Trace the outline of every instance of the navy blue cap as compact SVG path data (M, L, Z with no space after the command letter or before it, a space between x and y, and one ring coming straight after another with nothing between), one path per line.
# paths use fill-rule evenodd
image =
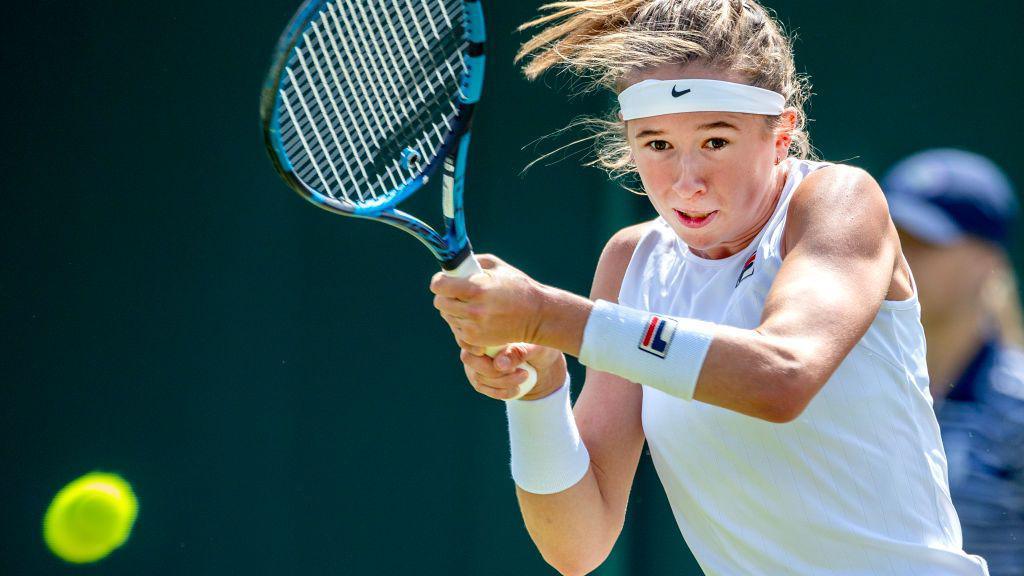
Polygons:
M889 203L891 216L898 227L916 237L932 244L948 245L970 236L990 241L1006 249L1018 210L1018 203L1011 183L1004 173L991 161L977 154L954 149L933 149L914 154L895 165L883 179L881 184Z

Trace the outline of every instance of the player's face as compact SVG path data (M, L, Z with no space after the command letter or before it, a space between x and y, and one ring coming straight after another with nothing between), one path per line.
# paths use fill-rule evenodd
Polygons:
M629 138L637 168L646 191L656 209L694 252L707 258L723 258L742 250L753 240L773 212L781 186L782 170L775 170L776 148L773 143L773 135L762 116L746 114L713 112L690 112L633 120L628 125Z
M648 196L656 209L695 253L706 258L723 258L739 252L753 240L772 214L783 182L784 171L776 168L775 159L785 157L789 142L788 136L772 130L763 115L716 112L685 112L632 120L627 123L627 135L636 166ZM738 78L710 69L690 66L659 69L634 79L708 78L737 82Z

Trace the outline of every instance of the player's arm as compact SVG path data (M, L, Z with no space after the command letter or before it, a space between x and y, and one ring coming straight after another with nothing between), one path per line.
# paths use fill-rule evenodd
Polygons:
M887 294L898 300L911 296L909 278L902 266L898 240L882 191L871 177L861 170L837 165L812 174L802 184L791 201L784 238L785 258L766 299L761 324L754 330L725 329L715 334L694 392L694 399L777 422L786 422L797 418L869 328Z
M904 299L910 295L909 277L900 264L898 239L881 190L869 175L851 167L833 166L808 175L790 202L784 241L787 253L767 297L760 326L749 330L679 318L665 324L676 327L662 357L638 349L651 314L611 304L592 301L552 287L540 285L513 268L495 260L487 272L464 281L443 280L440 287L454 298L443 308L459 318L457 324L467 341L481 346L504 341L528 341L579 356L583 363L686 399L696 399L768 421L787 422L798 417L871 324L892 285L894 299Z
M648 313L604 305L591 306L585 320L570 302L574 297L558 290L540 315L545 325L536 331L536 341L578 355L587 331L587 347L602 346L600 354L585 352L581 360L685 398L691 398L773 422L787 422L798 417L872 323L891 285L898 286L896 298L909 297L909 279L893 283L899 255L898 241L883 194L872 178L861 170L839 166L819 170L804 181L791 200L784 240L786 256L767 297L760 326L749 330L680 319L665 361L635 350Z
M537 368L537 384L523 400L507 403L513 471L521 509L528 531L545 559L563 574L586 574L606 559L623 526L627 499L644 440L641 424L641 391L639 386L614 375L588 368L586 382L574 409L570 409L564 355L558 350L532 344L509 344L493 358L484 354L484 348L466 343L476 335L464 329L472 312L466 309L467 290L474 291L472 283L437 274L432 283L436 305L458 339L468 380L479 393L497 399L513 398L526 373L514 369L523 360ZM600 257L592 289L593 297L616 302L623 275L642 231L640 226L625 229L612 238ZM481 264L488 270L511 269L492 256L480 255ZM526 293L538 285L519 272L515 279L524 283Z
M517 487L519 503L529 533L547 562L564 574L587 574L607 558L623 527L627 501L644 442L641 420L641 387L617 376L588 368L585 385L573 410L580 435L590 455L590 467L582 479L569 489L555 494L534 494ZM591 292L591 298L616 302L624 273L640 235L640 225L620 231L607 245L600 258Z

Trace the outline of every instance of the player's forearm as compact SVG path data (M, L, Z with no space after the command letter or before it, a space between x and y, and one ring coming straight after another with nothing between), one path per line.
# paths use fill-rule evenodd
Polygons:
M830 375L823 372L821 364L812 361L817 346L812 342L801 343L792 339L766 335L758 331L719 326L704 361L694 392L693 399L772 422L781 423L793 420L801 413L815 393Z
M578 357L587 321L594 305L590 299L550 286L543 286L540 295L540 317L537 323L536 333L531 340L535 343L557 349L574 356Z
M567 490L558 493L545 495L533 494L517 488L517 495L524 520L531 537L545 560L563 575L587 574L595 569L607 558L623 526L624 510L611 511L603 499L597 476L592 467L579 482Z
M822 346L823 338L780 336L787 333L743 329L685 318L676 318L599 301L593 307L586 323L579 357L581 362L589 367L640 383L685 400L698 400L773 422L788 422L799 414L831 373L832 360L843 357L846 351Z
M601 563L607 555L621 527L627 492L600 489L601 469L591 457L570 404L570 380L566 374L563 386L555 392L537 400L507 402L506 407L510 440L512 472L527 528L545 559L564 574L585 574ZM621 500L619 514L614 514L607 502ZM594 440L600 453L608 444ZM606 499L604 494L611 494L622 498Z

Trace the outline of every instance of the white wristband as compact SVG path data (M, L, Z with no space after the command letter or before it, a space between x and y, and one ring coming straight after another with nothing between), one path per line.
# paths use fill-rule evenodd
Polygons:
M589 468L590 456L580 436L570 405L570 379L567 373L564 385L557 391L540 400L506 402L511 450L511 468L514 481L524 491L536 494L551 494L561 492L573 486L583 478Z
M579 359L581 363L594 369L610 373L657 389L679 398L691 400L705 358L714 336L716 324L692 319L676 318L633 309L598 299L589 317L584 333Z

